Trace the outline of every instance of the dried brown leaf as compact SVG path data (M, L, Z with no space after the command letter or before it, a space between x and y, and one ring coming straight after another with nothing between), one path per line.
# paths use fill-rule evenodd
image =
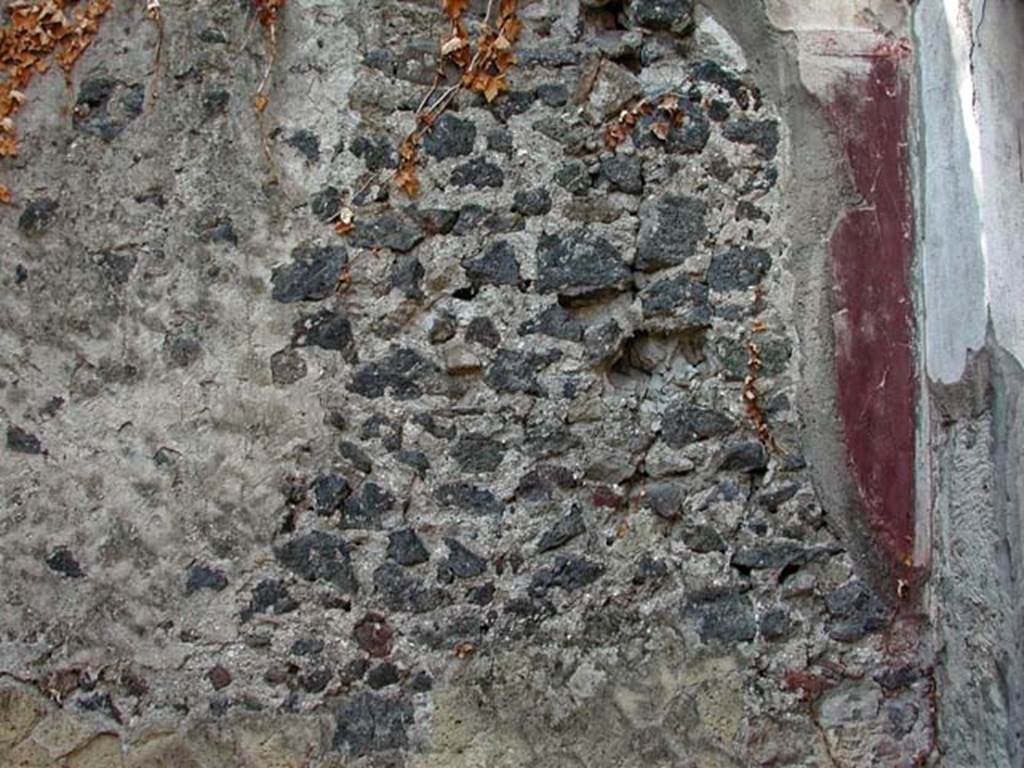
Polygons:
M445 13L453 20L458 19L463 13L468 3L468 0L442 0L442 7Z
M463 49L467 48L469 44L467 40L454 34L442 43L440 51L443 57L447 57Z

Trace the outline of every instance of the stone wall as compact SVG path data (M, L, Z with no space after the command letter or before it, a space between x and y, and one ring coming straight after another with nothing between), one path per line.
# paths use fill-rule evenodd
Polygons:
M463 92L423 141L422 194L410 201L390 184L399 146L432 82L445 18L434 0L289 1L281 17L267 110L258 118L251 103L267 64L268 39L243 2L164 2L162 53L142 3L117 3L66 85L57 74L37 79L19 119L22 154L0 167L17 200L0 212L0 412L7 439L0 451L0 763L21 766L721 766L920 765L932 754L934 685L925 619L877 561L864 525L845 507L847 470L831 451L841 430L822 379L832 379L829 310L815 309L828 269L823 242L856 189L811 86L800 47L775 10L669 0L520 2L524 27L508 91L491 102ZM622 145L609 149L605 130L642 98L651 106ZM355 230L339 237L329 224L343 208L355 211ZM470 2L468 18L481 19L487 3Z

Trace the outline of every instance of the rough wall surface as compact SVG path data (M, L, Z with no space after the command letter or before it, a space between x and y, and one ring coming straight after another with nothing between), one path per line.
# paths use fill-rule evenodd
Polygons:
M929 491L920 504L921 522L934 530L930 604L937 636L939 701L939 746L951 765L1020 765L1024 759L1024 605L1020 588L1024 580L1024 437L1021 433L1021 402L1024 395L1024 310L1017 294L1024 272L1019 246L1024 232L1024 162L1020 137L1024 128L1024 62L1019 55L1024 42L1024 7L1015 2L961 2L923 4L915 10L915 37L919 50L920 110L917 171L921 202L918 250L924 322L922 344L924 383L920 432L930 460L919 465L920 487Z
M920 623L865 563L863 539L837 504L844 468L830 463L828 401L807 391L829 377L826 234L853 200L842 157L798 78L808 73L799 42L776 30L781 8L692 7L684 1L526 2L510 92L490 103L464 94L424 141L423 193L411 203L388 185L398 146L432 80L443 19L435 2L289 2L282 17L263 140L251 100L266 67L266 39L243 3L165 2L162 57L141 4L118 3L67 85L57 76L38 79L20 118L22 156L0 168L19 199L0 213L0 416L3 420L0 537L0 761L23 766L700 766L919 765L933 752L932 680ZM660 106L670 94L681 118L659 137L657 108L615 152L602 142L607 125L640 97ZM356 230L342 239L325 223L345 204L357 210ZM753 383L771 435L761 441L743 397Z

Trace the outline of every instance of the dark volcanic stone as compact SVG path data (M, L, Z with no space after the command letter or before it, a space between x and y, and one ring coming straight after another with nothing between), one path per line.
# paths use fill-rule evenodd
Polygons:
M758 345L762 366L759 373L763 377L772 377L784 372L792 355L792 343L784 337L780 338L762 334L763 338L759 340ZM718 355L724 367L724 373L728 379L742 382L749 372L749 353L743 344L724 339L718 346Z
M659 582L669 575L669 567L664 561L654 559L649 553L645 553L639 561L635 575L631 579L632 583L638 586L646 584Z
M372 399L381 398L387 391L398 400L408 400L419 397L426 391L436 395L447 391L446 380L437 365L425 359L412 349L399 348L392 351L390 355L378 361L363 366L356 372L348 388L352 391Z
M451 447L450 455L457 463L461 472L466 473L485 473L495 471L500 465L507 449L504 443L479 433L468 433L459 438L457 442Z
M566 85L562 83L548 83L539 85L536 89L536 95L546 106L555 108L563 106L568 102L569 96L569 91Z
M610 188L632 194L642 194L644 183L641 158L634 156L616 155L602 160L600 167L600 175L608 183Z
M85 79L80 86L76 104L87 106L92 109L96 109L105 105L109 100L117 86L117 81L109 77L99 76Z
M86 575L77 561L68 549L63 547L55 548L46 558L45 563L49 568L67 578L81 578Z
M228 586L228 578L222 571L204 566L193 566L188 569L185 588L186 595L190 595L201 589L210 589L214 591L221 591Z
M523 446L527 454L535 458L546 458L563 454L582 445L582 439L567 426L563 424L544 421L540 423L528 426L524 435L525 439Z
M384 616L378 613L366 613L355 625L353 631L353 637L359 647L372 657L381 658L388 656L392 652L393 646L394 633Z
M725 138L733 142L755 146L755 154L766 160L771 160L776 156L779 140L779 131L777 121L773 120L756 121L745 118L741 118L735 121L727 123L722 130Z
M712 315L707 287L683 274L647 285L640 293L643 316L645 320L665 321L671 324L674 330L707 326L711 324Z
M342 198L337 188L332 186L327 186L311 196L309 205L311 211L316 218L323 222L327 222L334 218L339 212Z
M41 198L29 202L19 217L18 222L18 227L25 235L34 236L41 234L49 228L55 219L58 205L57 201L47 198Z
M719 86L726 90L738 105L745 110L750 106L750 93L746 85L733 73L725 69L713 60L706 59L694 63L691 67L691 75L696 80L711 83Z
M452 440L456 435L456 428L452 425L434 418L430 413L418 413L413 417L413 421L434 437L440 440Z
M397 452L395 456L396 460L414 469L420 478L425 478L427 473L431 467L430 459L423 452L412 450L403 450Z
M422 587L410 578L402 567L393 562L385 562L374 571L373 578L375 593L388 609L399 612L426 613L434 610L448 602L448 594L440 587Z
M593 136L592 129L581 123L568 121L560 117L552 117L539 120L533 123L533 129L563 145L567 154L575 156L587 153L587 147Z
M488 150L501 153L510 154L514 147L513 135L510 131L504 128L496 128L488 131L486 135L486 145Z
M485 383L497 392L508 394L521 393L541 397L546 394L537 379L537 373L560 358L562 354L557 350L550 350L542 354L530 352L519 352L503 349L498 352L492 365L488 368L484 378Z
M513 246L506 241L502 240L495 243L482 255L465 263L463 267L472 284L515 285L519 282L519 266Z
M225 113L230 102L230 92L221 88L214 88L205 91L202 97L202 105L204 114L209 118Z
M38 437L15 425L11 424L6 428L6 444L8 449L13 452L32 455L43 454L44 450Z
M434 494L435 499L444 506L456 507L468 512L481 515L496 515L502 512L502 504L490 491L476 486L464 483L456 483L443 485L437 488Z
M708 283L713 290L720 291L736 290L753 286L760 282L772 265L772 258L765 250L758 248L741 248L732 249L713 256L707 274Z
M314 509L319 516L328 516L341 509L344 502L351 495L351 487L345 478L336 474L321 474L310 484L314 500Z
M412 703L405 699L364 691L357 694L336 710L336 728L332 742L333 749L345 752L354 758L388 750L406 749L409 744L407 729L414 724L414 713Z
M521 114L527 111L536 99L535 91L509 91L493 101L489 106L496 118L502 122L506 122L511 116Z
M241 612L241 621L246 622L254 615L258 613L284 614L296 610L299 606L298 602L290 595L286 587L278 580L268 579L260 582L253 590L249 606Z
M138 262L138 257L134 253L116 252L103 252L97 257L96 262L100 272L106 281L115 285L123 285L128 281Z
M495 593L495 587L492 581L488 583L471 589L467 592L466 600L470 603L482 606L492 604Z
M521 323L518 330L519 335L545 334L552 337L569 341L581 341L586 327L567 310L557 303L550 306L534 317Z
M208 670L206 676L214 690L220 690L230 685L232 681L232 676L226 668L218 664Z
M760 629L761 635L765 640L772 641L776 641L784 639L788 636L791 630L792 622L788 613L785 608L776 608L769 611L762 616L760 622Z
M348 261L346 250L342 245L319 246L301 246L292 251L292 263L275 268L272 273L271 281L273 285L272 298L280 303L292 303L302 301L318 301L326 298L334 292L341 271Z
M735 219L738 221L744 220L749 221L755 221L760 220L770 224L771 217L768 213L750 202L741 200L737 205L735 215Z
M634 143L640 149L657 149L670 154L686 155L699 153L704 150L710 138L711 128L709 120L699 105L684 100L679 103L679 109L684 116L681 125L666 123L664 115L659 113L640 116L633 133ZM654 128L657 123L669 126L668 134L664 140L655 133Z
M341 441L338 445L339 454L344 458L350 462L355 469L365 474L371 473L373 468L372 461L367 453L356 444L349 441Z
M400 671L397 666L389 662L385 662L374 667L365 677L367 686L374 690L379 690L386 687L397 684L400 680Z
M129 123L141 114L145 97L145 89L141 84L123 85L111 78L101 76L86 79L80 87L72 117L74 126L85 132L96 136L105 142L111 142L126 128ZM117 90L121 91L120 98L113 98Z
M520 190L515 193L513 201L513 211L520 213L525 216L541 216L550 212L552 205L551 196L547 189L540 187L526 190Z
M555 181L567 191L574 195L579 196L585 195L592 186L592 180L589 172L582 161L571 161L561 166L556 172L554 176Z
M415 213L423 229L428 235L447 234L451 232L459 217L459 211L455 210L438 208L419 209Z
M299 318L293 325L293 344L298 347L307 346L316 346L326 350L342 352L346 358L352 358L354 351L354 339L350 322L345 316L330 310L322 310L317 313Z
M452 315L446 312L441 312L434 320L428 334L428 338L431 344L442 344L450 340L456 335L457 329L457 319Z
M708 116L712 121L720 123L726 121L730 115L729 108L727 102L716 99L711 102L708 108Z
M498 188L504 184L504 174L500 167L482 158L476 158L454 169L451 176L451 183L459 187L471 185L478 188Z
M190 366L200 358L202 351L200 342L192 336L175 334L169 334L164 338L163 350L170 365L182 368Z
M375 483L367 481L363 484L358 494L350 497L345 504L344 514L338 526L344 529L373 529L380 528L383 515L394 507L395 499L393 495Z
M485 572L487 568L487 561L467 548L454 538L445 538L444 541L449 551L449 555L439 563L437 575L440 582L451 583L454 578L473 578Z
M615 319L610 319L604 323L588 328L584 335L585 358L589 364L596 365L613 362L619 357L622 348L623 330Z
M770 569L781 569L794 562L805 558L807 554L803 546L795 542L777 541L740 548L734 554L731 560L732 567L751 570Z
M420 218L405 211L390 210L376 217L365 219L357 219L354 230L349 236L349 241L356 247L368 248L383 247L401 253L409 252L426 237Z
M694 23L694 5L693 0L632 0L629 6L628 18L631 24L654 30L666 30L678 35L686 34L692 27Z
M535 597L542 597L550 588L559 587L568 592L572 592L588 585L598 580L605 573L605 566L578 556L566 556L558 555L552 568L541 569L535 574L530 586L530 594Z
M716 590L709 590L692 596L684 609L684 616L698 620L698 629L702 642L707 643L711 641L730 642L750 642L756 637L757 629L753 605L748 595L736 592L723 592Z
M494 324L488 317L474 317L467 326L464 336L466 341L476 343L491 349L497 348L501 342L501 336Z
M644 506L663 519L673 521L679 519L682 509L682 494L680 489L677 485L670 483L653 483L646 486L643 501Z
M557 490L574 488L578 486L578 482L572 471L565 467L554 465L541 465L532 469L522 476L516 490L516 497L526 501L546 501L551 499Z
M492 215L492 210L483 206L471 203L462 207L458 214L458 218L452 230L453 234L461 236L466 235L477 235L482 229L486 229L485 225L488 217Z
M855 579L837 589L826 597L826 607L832 619L829 636L840 642L852 642L860 639L869 634L883 631L891 621L894 611L875 592L862 581Z
M331 584L343 592L353 593L358 590L358 583L352 565L347 542L340 537L320 531L313 531L287 543L283 546L275 549L275 556L282 565L308 581L324 581Z
M198 222L197 233L201 241L207 243L228 243L238 246L238 237L233 225L232 219L226 215L206 215Z
M666 412L663 418L661 435L664 442L674 448L681 448L689 444L731 432L735 425L731 418L725 414L701 406L681 405L672 408Z
M544 552L559 548L573 539L586 532L581 511L574 508L570 513L559 521L542 535L537 544L537 552Z
M433 680L429 673L421 670L413 675L408 684L409 689L418 693L424 693L433 689Z
M537 251L538 267L537 290L542 293L554 293L571 298L588 298L623 290L631 284L632 276L619 251L604 238L590 236L581 228L561 236L545 234L540 237Z
M775 511L780 505L791 499L798 493L800 486L798 483L787 483L776 489L764 491L758 495L756 500L758 504L765 507L771 511Z
M640 225L635 267L644 271L652 271L681 264L695 254L697 246L707 235L705 220L707 208L703 201L695 198L670 195L646 200L639 209Z
M329 669L323 668L319 668L306 671L299 675L297 679L300 686L308 693L319 693L325 690L333 676L333 672Z
M293 133L285 142L297 151L305 158L306 162L311 164L319 161L320 157L320 144L319 137L309 129L299 129Z
M421 285L426 273L422 264L416 256L409 255L397 256L392 265L391 274L391 289L400 290L408 299L420 299L424 296Z
M291 654L298 656L313 656L321 654L324 649L325 645L324 641L319 638L307 637L309 638L300 638L293 643L290 650Z
M758 442L747 442L731 445L724 449L719 456L717 468L722 471L759 472L766 470L768 463L768 453L762 444Z
M699 554L726 551L726 545L721 535L712 527L705 525L697 525L683 532L683 540L690 549Z
M352 140L349 151L355 156L363 160L367 170L375 172L385 169L393 169L398 167L398 157L394 142L386 137L375 138L371 137L359 136Z
M272 378L275 385L287 386L303 379L308 374L308 367L300 354L295 350L290 348L277 351L271 355L270 362Z
M423 138L422 144L426 153L439 160L472 154L477 131L475 125L472 121L459 118L449 112L445 112L434 122L432 128Z
M419 537L412 528L405 528L390 532L387 550L387 556L399 564L406 566L412 566L429 561L429 554Z

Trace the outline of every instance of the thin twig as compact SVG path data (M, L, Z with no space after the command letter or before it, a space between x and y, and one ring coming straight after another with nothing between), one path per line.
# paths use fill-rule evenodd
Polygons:
M279 183L280 179L276 162L270 147L269 137L266 125L265 110L269 100L268 96L272 71L277 55L277 42L276 23L272 23L266 26L268 39L267 62L263 78L257 90L255 102L262 152L267 163L273 182Z
M440 83L442 76L440 68L435 73L434 81L429 91L425 95L416 109L415 114L419 115L432 95L435 93Z
M147 16L153 23L157 31L157 44L153 62L153 71L150 90L151 95L150 106L159 99L160 76L165 33L160 0L148 0L146 11Z

